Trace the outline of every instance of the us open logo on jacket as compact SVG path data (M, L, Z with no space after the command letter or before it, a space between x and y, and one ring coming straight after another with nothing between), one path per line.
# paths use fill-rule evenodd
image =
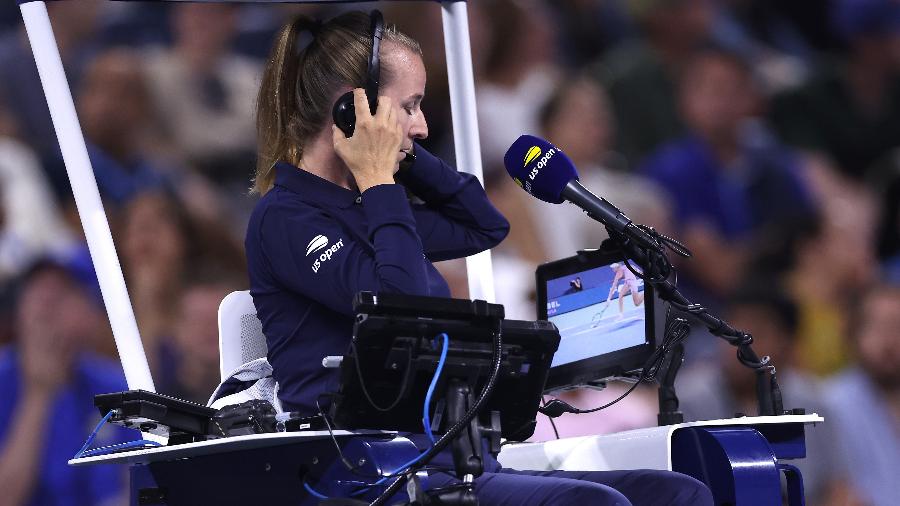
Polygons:
M306 253L306 256L308 256L312 253L317 251L325 247L328 243L328 238L323 235L318 235L309 242Z
M343 247L342 238L340 239L330 247L328 247L328 238L323 235L318 235L309 242L307 249L306 256L308 256L321 250L327 247L318 257L316 257L312 266L313 273L317 273L323 263L331 259L336 252Z

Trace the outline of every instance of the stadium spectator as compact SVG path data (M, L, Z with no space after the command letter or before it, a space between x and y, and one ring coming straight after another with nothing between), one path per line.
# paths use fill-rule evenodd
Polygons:
M218 219L239 217L240 199L223 197L209 180L194 171L164 144L157 120L158 114L150 94L144 61L131 49L113 48L99 53L86 67L76 102L92 165L101 195L107 204L122 207L139 194L148 191L170 191L177 194L193 214Z
M848 314L856 299L874 280L878 264L874 248L875 213L871 195L863 189L851 184L827 167L809 171L820 210L814 215L796 220L786 219L768 231L765 238L756 244L755 259L751 261L750 275L777 277L799 306L800 318L798 365L808 371L822 376L834 373L846 364L848 351L845 338Z
M663 146L646 160L642 172L661 185L673 199L675 228L694 253L694 260L684 263L684 272L690 276L684 285L688 293L700 293L706 300L729 293L742 276L747 248L766 226L810 212L813 205L800 173L800 160L771 137L753 118L759 104L759 97L748 69L742 60L723 50L711 48L698 53L685 68L679 87L680 104L688 134Z
M65 504L91 506L105 504L124 497L124 469L113 466L70 467L67 462L81 447L93 426L100 418L91 401L95 394L125 390L126 386L121 368L118 364L92 354L88 346L100 336L111 339L99 297L99 288L90 265L84 262L67 264L55 261L43 261L30 270L24 278L16 312L16 344L0 350L0 489L3 493L0 503L13 506ZM134 439L137 433L119 428L105 427L94 444L105 445Z
M119 239L122 262L131 300L146 353L152 370L158 370L162 365L159 360L160 348L168 337L173 335L178 301L182 283L182 276L186 271L189 243L192 231L189 219L184 209L173 199L162 193L146 193L135 197L126 208Z
M642 36L626 40L619 46L609 51L591 70L609 92L618 126L618 148L632 164L639 164L643 158L663 143L681 134L683 129L676 98L676 83L685 63L690 59L699 46L708 41L713 10L711 3L706 0L653 0L645 1L631 0L626 3L628 11Z
M590 0L559 0L554 3L554 20L558 25L560 57L569 68L581 69L624 40L635 35L635 26L622 1L598 2Z
M21 274L36 258L49 254L60 254L74 245L75 237L67 227L39 161L33 150L17 138L18 122L0 102L0 284L9 283Z
M556 63L555 25L546 21L549 9L547 5L536 1L494 0L476 11L483 14L487 23L490 43L483 61L482 74L476 80L477 113L485 171L502 170L503 156L511 144L522 134L538 131L538 109L552 91L558 79L559 69Z
M831 416L829 423L833 426L839 451L833 463L841 469L847 477L855 494L862 504L881 505L893 504L900 495L900 484L894 472L900 462L900 331L900 286L880 284L873 287L861 298L849 332L856 355L856 364L830 380L824 389Z
M255 61L229 51L235 34L238 7L233 5L187 3L173 6L171 18L174 44L170 50L150 51L146 59L151 91L166 133L176 152L210 178L222 185L236 184L245 189L254 158L255 134L253 120L254 100L261 72L261 66Z
M897 49L900 38L900 5L890 0L841 0L833 3L832 17L835 29L847 42L847 54L837 61L823 66L819 73L806 85L777 97L771 109L771 117L780 136L789 144L823 153L832 158L840 172L860 180L874 163L900 144L900 79Z
M760 2L749 0L736 0L729 2L717 2L715 19L712 24L711 38L720 44L741 55L746 61L751 62L762 91L768 95L802 84L808 76L812 50L810 45L798 28L789 22L790 10L775 2Z
M892 280L900 283L900 171L894 169L889 179L883 181L881 197L881 205L878 229L876 236L879 260L883 263L887 276Z
M167 185L167 176L174 176L171 169L163 169L163 164L146 154L153 140L151 128L153 111L141 60L136 54L124 49L112 49L100 53L87 65L77 97L78 112L98 186L106 202L118 206L124 205L138 193L150 189L158 189Z
M503 304L508 318L521 319L536 319L535 307L536 293L534 283L534 272L537 265L547 260L543 238L539 234L537 223L541 215L534 212L532 198L510 180L505 171L496 170L485 174L485 188L489 199L495 206L510 222L510 233L503 242L491 251L493 273L497 302Z
M228 281L236 276L231 273L219 271L212 276L195 276L185 284L178 301L171 345L164 348L165 359L162 364L157 387L161 393L205 405L220 380L218 333L218 308L223 298L233 291L246 288L246 281Z
M122 263L139 328L151 367L155 371L161 370L172 351L172 338L176 333L180 301L185 282L191 274L201 272L245 272L243 252L221 223L207 221L192 215L176 197L162 192L148 192L136 196L126 208L120 236Z
M19 126L20 140L29 144L36 153L58 198L64 197L68 191L68 182L57 141L35 62L24 28L0 34L0 94ZM55 38L71 88L76 90L85 64L98 49L96 35L99 19L103 14L106 3L101 0L87 0L78 2L48 2L47 8L52 24Z

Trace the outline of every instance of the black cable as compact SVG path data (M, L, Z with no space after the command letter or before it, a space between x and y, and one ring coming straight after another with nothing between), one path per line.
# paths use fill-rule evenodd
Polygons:
M387 474L378 474L366 473L359 470L361 466L352 464L345 456L333 432L333 427L329 421L329 417L325 414L320 405L319 398L332 394L323 393L316 397L316 404L319 414L325 423L329 435L336 449L338 456L342 463L348 471L358 476L371 479L378 479L395 477L401 475L406 471ZM442 466L426 466L421 469L432 471L447 471L449 468ZM371 483L367 485L360 485L360 488L367 488L373 486Z
M556 426L553 418L548 416L549 417L547 417L551 425L556 439L558 440L560 439L560 435ZM547 405L546 397L542 395L541 399L543 407Z
M654 351L649 358L647 363L642 371L642 381L653 381L658 373L667 356L675 347L686 339L690 332L690 326L686 319L675 317L669 319L669 312L667 308L666 315L666 327L663 342Z
M457 437L462 430L466 429L473 418L477 415L492 392L498 378L502 359L502 334L499 319L494 334L494 344L491 373L487 382L483 389L481 394L466 414L459 420L427 451L419 462L409 467L406 473L393 482L370 506L381 506L400 489L409 474L425 465Z
M689 258L693 256L691 251L684 244L677 240L659 232L653 228L642 224L635 224L636 227L642 230L652 237L661 245L667 247L680 256L685 258Z
M400 388L398 395L396 398L388 407L384 408L376 404L374 400L370 395L365 385L360 363L359 355L356 349L355 342L351 341L351 348L354 358L354 362L361 389L365 397L372 407L381 412L387 412L396 407L406 394L409 380L411 375L412 367L412 346L408 344L407 349L408 355L407 366Z
M434 497L440 496L442 493L465 489L468 488L469 484L462 482L459 482L441 487L433 488L428 490L428 494Z
M539 411L552 419L566 413L579 414L587 414L605 409L615 404L620 401L632 392L642 381L638 380L629 389L617 398L601 406L589 409L579 409L559 399L553 399L545 405L538 409Z
M661 273L657 276L653 277L651 272L649 276L646 270L642 272L635 269L632 265L630 260L626 258L624 262L627 268L637 277L643 280L647 284L651 284L651 285L664 280L668 277L668 273ZM668 259L664 254L660 254L662 258L662 263L668 263Z
M654 381L667 355L689 335L690 329L688 322L682 318L673 318L669 319L667 310L666 318L667 322L663 342L653 352L645 363L637 380L629 389L617 398L601 406L589 409L580 409L558 399L554 399L542 406L539 411L550 418L552 424L554 418L566 413L581 414L596 412L607 408L617 403L633 392L640 383Z
M561 439L553 418L541 412L539 406L538 412L540 412L546 416L552 427L557 440ZM516 435L533 423L535 421L527 421L520 426L514 431L512 433ZM511 444L521 443L522 441L507 440L500 443L501 447ZM545 396L541 395L541 403L542 407L548 404L546 400Z
M321 393L316 398L316 405L319 413L326 425L326 427L340 459L349 472L371 478L381 478L381 476L376 475L372 476L365 473L360 473L358 470L359 466L353 464L345 457L339 444L337 441L327 415L325 414L320 405L319 398L325 395L329 395L331 394Z

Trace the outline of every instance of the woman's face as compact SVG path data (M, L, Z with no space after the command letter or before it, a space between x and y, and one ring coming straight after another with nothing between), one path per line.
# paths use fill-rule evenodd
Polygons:
M129 269L158 269L167 270L179 264L185 253L185 238L177 219L169 207L169 201L164 197L153 192L137 196L129 205L126 215L123 244L125 262Z
M379 95L390 97L404 134L404 138L401 144L401 151L398 155L398 162L405 158L405 153L412 149L412 144L415 139L423 139L427 137L428 131L427 123L421 105L425 93L426 77L425 67L420 56L398 44L386 42L382 54L382 64L391 70L393 76L389 83L379 88Z

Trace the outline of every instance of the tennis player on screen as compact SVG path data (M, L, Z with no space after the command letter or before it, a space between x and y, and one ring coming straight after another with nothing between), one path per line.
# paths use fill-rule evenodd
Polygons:
M624 316L624 296L631 294L633 302L636 307L640 306L644 300L644 294L638 290L638 280L634 273L626 266L624 262L615 262L609 266L615 273L606 302L610 301L614 292L618 291L618 295L619 315L617 319L622 319Z

